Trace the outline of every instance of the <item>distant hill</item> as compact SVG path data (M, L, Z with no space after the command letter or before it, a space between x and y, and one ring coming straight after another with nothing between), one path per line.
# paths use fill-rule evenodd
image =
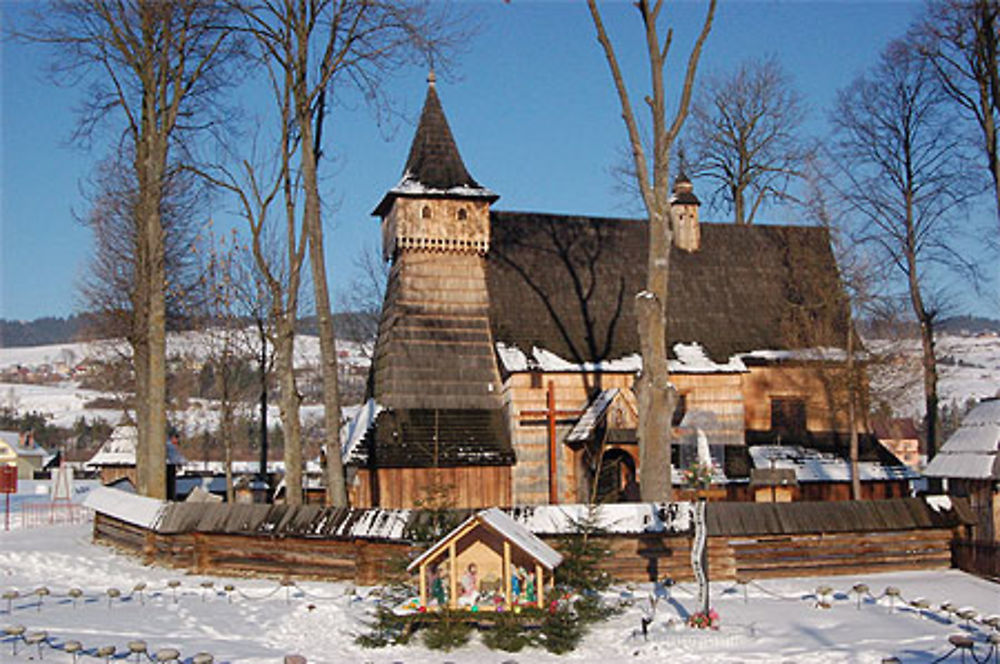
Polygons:
M88 334L89 314L77 314L66 318L52 317L39 318L32 321L12 321L0 319L0 348L28 347L70 343L93 340ZM338 338L361 342L368 340L373 334L378 321L378 311L366 313L357 313L351 312L334 314L334 325ZM318 334L318 327L315 316L301 318L297 327L300 334L314 335ZM195 329L193 325L184 322L176 324L179 330ZM248 326L254 323L249 318L240 322Z
M22 347L46 345L81 341L86 327L87 315L73 315L66 318L52 317L39 318L32 321L11 321L0 319L0 347Z
M987 332L991 332L1000 333L1000 320L971 316L956 316L944 320L939 323L937 327L939 331L957 335L970 334L979 334Z

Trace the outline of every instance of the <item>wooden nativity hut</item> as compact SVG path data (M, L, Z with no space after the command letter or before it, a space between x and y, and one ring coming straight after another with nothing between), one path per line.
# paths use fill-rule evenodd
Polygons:
M554 585L553 571L562 561L562 556L525 527L497 508L488 508L472 515L411 563L406 570L419 573L419 606L429 610L466 608L472 610L506 610L518 605L544 607L546 589Z
M432 79L401 181L386 194L373 213L381 218L383 257L391 263L365 405L342 433L353 503L358 506L411 507L443 487L453 505L471 508L589 501L595 489L602 499L635 499L638 458L635 378L642 365L633 303L646 281L647 222L638 220L492 210L498 195L474 180L463 164ZM797 446L846 460L848 445L844 362L849 328L845 297L826 230L818 227L702 223L691 182L681 174L674 187L675 245L672 249L668 325L671 380L681 395L674 421L680 443L674 447L675 484L696 458L697 440L707 441L713 464L712 490L717 496L751 500L767 493L750 489L751 445ZM903 494L907 481L889 473L875 473L865 484L866 498ZM899 464L867 431L860 415L862 459L877 465ZM827 481L846 497L849 477Z

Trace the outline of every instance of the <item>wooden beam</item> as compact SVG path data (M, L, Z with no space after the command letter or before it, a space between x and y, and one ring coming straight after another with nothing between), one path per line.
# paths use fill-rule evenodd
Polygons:
M511 549L509 541L505 539L503 542L503 571L505 606L509 608L512 604L512 592L511 569Z
M457 608L457 566L456 543L454 538L449 544L449 606L452 610Z
M538 608L544 608L544 589L545 585L544 570L540 564L536 563L535 567L536 575L536 584L537 604Z
M558 492L556 431L556 415L555 404L554 381L549 380L548 385L547 396L548 418L549 452L549 504L558 504Z
M420 605L424 607L428 606L426 575L427 562L426 561L419 566L419 583Z

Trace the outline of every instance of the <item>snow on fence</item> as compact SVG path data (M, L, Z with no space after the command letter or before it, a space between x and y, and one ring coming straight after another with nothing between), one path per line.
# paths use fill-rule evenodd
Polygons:
M67 502L43 502L41 503L26 503L21 506L20 514L22 527L28 528L53 525L65 525L89 522L93 515L93 511L81 505Z
M376 583L400 572L403 563L419 551L413 544L415 530L425 525L426 515L418 510L340 509L312 505L170 504L109 490L97 492L86 503L96 510L94 538L141 554L148 561L202 573L253 573L268 576L349 579L362 584ZM888 500L782 504L708 503L708 556L713 579L761 578L813 574L848 574L909 569L942 569L952 564L951 544L955 531L968 523L967 505L957 500L947 506L917 498ZM691 535L688 503L607 505L596 510L604 530L594 536L608 551L599 566L622 581L658 580L668 576L680 582L691 578L690 559ZM587 510L580 506L541 506L508 510L511 516L558 549L567 537L573 537ZM468 510L456 513L458 521L468 515Z

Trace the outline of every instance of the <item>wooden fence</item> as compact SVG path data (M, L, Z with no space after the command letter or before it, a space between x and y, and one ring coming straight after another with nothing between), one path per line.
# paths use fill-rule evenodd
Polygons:
M403 540L285 534L247 534L208 531L148 530L97 512L94 523L94 538L139 553L146 561L186 569L196 573L351 580L359 584L374 584L401 575L405 564L418 550ZM953 528L943 524L918 526L910 516L916 506L885 503L871 508L886 519L895 512L898 516L894 529L886 522L881 529L814 532L787 519L783 529L773 524L767 533L751 534L747 519L720 533L720 524L708 539L709 568L714 579L763 578L825 574L860 574L895 570L944 569L951 566ZM608 551L599 564L608 574L621 581L645 581L669 577L680 582L692 579L690 556L692 537L684 533L644 533L602 535L598 540ZM559 549L570 535L542 535L547 542ZM860 508L856 505L851 513L856 517Z
M952 542L953 565L964 571L990 578L1000 579L1000 543L993 541L975 541L956 539Z

